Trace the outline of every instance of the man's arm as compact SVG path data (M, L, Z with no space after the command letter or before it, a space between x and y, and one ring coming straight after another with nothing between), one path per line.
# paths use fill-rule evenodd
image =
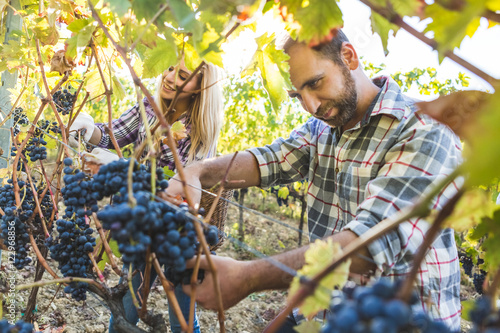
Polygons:
M218 278L221 290L224 308L226 309L233 306L251 293L266 290L287 288L292 281L293 277L276 266L268 260L263 259L251 261L238 261L225 257L211 256L218 273ZM196 299L199 304L205 308L217 310L217 302L213 286L213 276L209 271L209 267L206 257L202 257L200 268L205 270L205 278L203 283L197 287ZM272 257L272 260L277 261L295 270L300 269L304 264L304 254L310 246L303 246L303 247L277 255ZM354 273L363 274L375 269L375 265L359 256L353 256L350 271ZM358 238L352 231L343 231L328 237L341 244L342 248ZM363 248L359 253L363 256L370 257L367 249ZM189 294L191 290L190 286L184 286L184 291Z
M193 186L188 188L190 196L195 202L199 202L201 194L197 187L210 188L223 180L234 154L229 154L223 156L194 163L184 168L185 179L187 183ZM228 173L227 182L224 186L226 188L243 188L260 185L260 176L258 164L253 154L246 151L238 152L238 153ZM176 174L169 182L169 186L165 192L169 195L175 196L179 195L186 197L180 179L179 174Z

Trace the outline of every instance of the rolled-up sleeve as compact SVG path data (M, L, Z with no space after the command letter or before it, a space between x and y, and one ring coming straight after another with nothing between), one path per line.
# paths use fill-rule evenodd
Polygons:
M300 180L307 177L309 168L311 144L313 133L310 128L311 124L311 119L302 126L294 130L287 139L279 138L269 145L262 147L254 148L246 150L254 155L258 162L261 179L261 187L266 188L278 184L285 184Z
M112 120L112 130L115 137L117 141L119 147L123 147L127 145L136 141L138 137L139 130L141 122L141 118L139 112L139 105L137 104L131 108L123 113L118 119ZM106 123L99 123L95 125L102 131L102 136L100 141L97 146L110 149L115 149L110 139L110 135L106 133L105 128Z

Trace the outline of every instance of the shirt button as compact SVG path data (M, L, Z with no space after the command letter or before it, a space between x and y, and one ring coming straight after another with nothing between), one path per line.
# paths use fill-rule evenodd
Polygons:
M335 173L339 173L339 169L337 166L335 169Z

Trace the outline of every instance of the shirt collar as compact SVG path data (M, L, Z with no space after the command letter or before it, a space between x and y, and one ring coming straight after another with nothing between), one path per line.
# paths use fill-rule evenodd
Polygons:
M396 118L400 121L403 119L408 102L402 93L398 84L389 76L381 76L373 79L372 82L377 86L381 88L379 92L372 102L366 113L364 118L361 121L361 126L367 125L371 117L382 114L390 115Z

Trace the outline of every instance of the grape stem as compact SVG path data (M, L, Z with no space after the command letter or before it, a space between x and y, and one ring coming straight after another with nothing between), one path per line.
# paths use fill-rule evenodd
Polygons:
M150 289L150 282L149 284L151 273L152 261L151 250L149 245L146 254L146 264L144 276L143 282L144 280L143 286L142 303L140 311L140 317L142 317L146 314L147 310L147 301Z
M100 281L104 283L105 281L104 277L96 262L92 252L91 251L88 255L91 261L98 276L100 280Z
M21 285L17 286L16 287L17 290L21 290L28 289L36 287L41 287L53 284L68 284L72 282L84 282L94 286L98 288L99 290L104 291L104 288L94 280L86 278L74 277L66 277L64 278L56 278L52 280L42 280L31 283Z
M96 213L93 212L92 215L95 225L99 235L102 242L102 244L108 257L110 262L110 264L114 272L120 276L121 275L121 271L116 264L114 258L113 253L107 241L106 236L103 230L103 228L100 222L97 217Z
M166 293L169 304L171 305L177 318L179 321L182 331L188 331L188 326L183 315L178 302L175 295L174 291L174 287L172 283L168 281L164 275L160 265L156 257L156 254L153 252L151 255L153 264L155 269L162 284L163 288ZM150 282L145 282L148 283Z
M95 45L93 41L91 41L90 46L93 53L100 76L105 90L105 94L107 102L108 116L108 123L106 131L109 136L119 158L123 158L122 153L112 130L112 112L111 95L113 94L112 89L108 88L100 62L98 57L97 52ZM112 79L110 74L110 86L112 83Z
M194 317L196 297L196 290L198 283L198 277L199 267L201 259L201 249L198 249L195 264L193 268L193 272L191 276L190 282L191 290L190 301L189 324L189 332L193 332L194 328Z
M281 327L289 313L303 302L305 298L312 294L321 280L347 259L358 252L362 248L395 228L400 224L416 217L424 217L428 215L431 201L437 195L451 182L461 173L461 168L457 167L456 169L442 180L428 192L423 195L414 205L402 209L392 216L381 221L354 241L347 245L339 255L332 261L330 265L310 279L305 278L301 279L301 288L289 300L287 306L273 320L265 329L263 333L272 333Z
M45 221L39 200L38 195L34 187L33 181L31 175L31 171L28 165L26 158L22 155L21 155L26 171L26 172L30 185L35 202L36 206L35 210L30 218L31 220L37 212L38 211L41 222L45 235L46 238L50 237ZM13 141L14 146L18 149L18 147L14 137L13 129L11 127L11 134ZM45 192L41 198L45 195L46 191Z
M68 142L67 139L66 132L64 124L61 119L54 102L52 96L53 93L59 89L63 82L64 82L68 79L70 71L67 71L63 78L61 79L51 92L49 87L45 73L43 60L42 59L40 48L40 43L39 39L36 39L36 46L38 58L38 63L40 68L42 80L46 91L47 96L45 98L51 106L53 110L54 116L55 116L61 130L62 140L65 144L63 147L65 151L67 156L70 156L68 147L66 146Z
M45 259L41 253L31 232L29 232L30 242L34 251L35 251L37 257L39 262L41 263L47 272L52 275L55 279L59 279L59 277L51 268L47 263Z

